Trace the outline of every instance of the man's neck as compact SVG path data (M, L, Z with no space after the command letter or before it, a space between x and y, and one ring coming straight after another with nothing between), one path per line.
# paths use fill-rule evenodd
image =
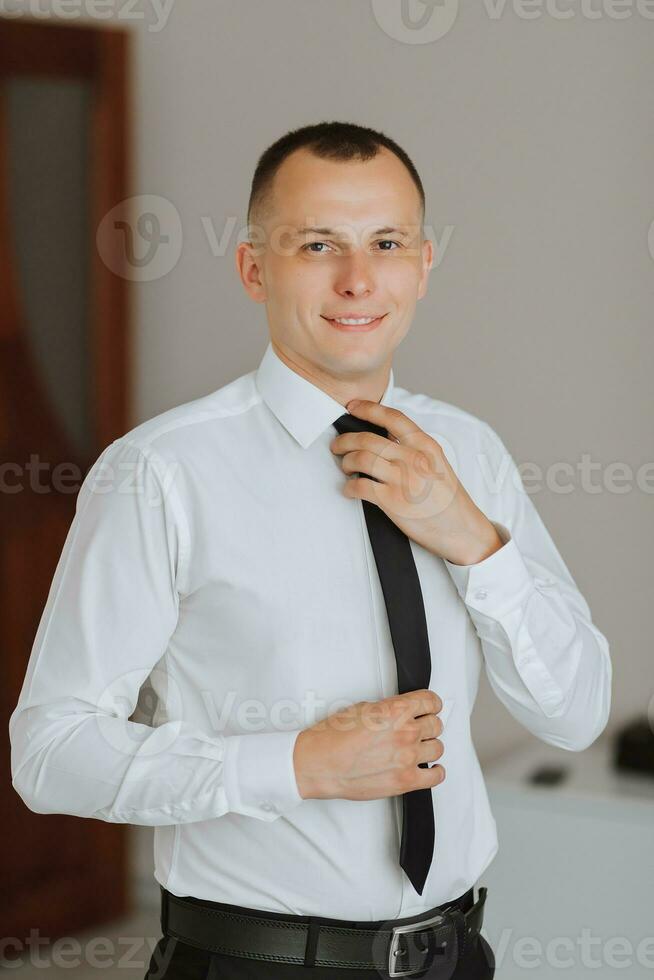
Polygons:
M372 375L363 375L359 378L345 379L337 379L298 356L295 352L279 346L275 341L271 339L271 344L275 353L287 366L325 392L345 407L350 400L356 398L379 402L387 387L390 374L390 363L385 367L383 376L379 371Z

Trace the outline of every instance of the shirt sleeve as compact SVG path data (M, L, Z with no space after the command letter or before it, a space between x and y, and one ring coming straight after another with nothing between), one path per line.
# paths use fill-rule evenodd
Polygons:
M591 620L590 611L526 490L514 461L498 435L488 425L486 445L500 489L477 501L481 508L487 498L486 516L492 521L503 543L497 551L474 565L460 566L445 560L445 564L466 607L481 642L487 675L493 691L514 717L543 741L575 752L587 748L604 729L610 712L612 669L608 641Z
M293 765L293 749L299 731L275 731L233 736L208 732L184 716L174 673L167 669L166 646L177 625L180 599L179 582L190 556L188 527L174 479L174 468L148 446L140 447L123 439L109 445L89 470L78 493L75 514L65 540L34 641L19 699L9 721L12 784L30 810L39 813L59 813L141 825L166 825L202 821L233 812L271 821L301 803ZM166 691L167 717L155 727L127 720L135 710L140 687L152 673L154 689Z

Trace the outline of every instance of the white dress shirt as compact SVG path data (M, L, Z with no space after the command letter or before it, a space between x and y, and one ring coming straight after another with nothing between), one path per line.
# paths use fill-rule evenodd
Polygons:
M371 800L301 799L292 764L298 732L347 705L397 695L396 667L387 615L360 499L345 497L342 458L328 448L344 406L284 364L269 344L257 369L208 394L142 423L107 446L86 475L33 645L19 701L10 718L12 783L29 809L154 827L155 878L172 893L273 911L363 920L410 916L450 900L474 885L497 851L496 827L469 727L482 663L497 697L521 724L543 741L574 751L590 746L608 721L612 671L608 645L529 497L506 447L488 424L458 407L396 386L392 370L381 403L396 407L439 442L468 494L496 526L504 546L472 567L453 565L411 541L424 599L432 662L431 687L442 699L445 781L432 790L436 833L434 859L422 895L417 894L399 864L401 796ZM158 699L151 726L131 721L141 685L149 677Z

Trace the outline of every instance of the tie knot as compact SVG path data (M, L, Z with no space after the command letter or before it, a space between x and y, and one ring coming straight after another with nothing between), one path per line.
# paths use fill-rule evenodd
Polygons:
M387 429L367 420L359 418L349 413L345 413L338 418L332 423L340 434L348 431L353 432L371 431L383 436L387 437L388 430Z

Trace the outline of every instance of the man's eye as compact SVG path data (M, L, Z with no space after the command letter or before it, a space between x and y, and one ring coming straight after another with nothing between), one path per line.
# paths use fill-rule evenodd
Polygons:
M321 245L325 245L328 243L322 242L313 242L307 244L303 246L303 250L309 251L313 246ZM316 254L322 254L322 252L317 252L319 253L313 253Z

